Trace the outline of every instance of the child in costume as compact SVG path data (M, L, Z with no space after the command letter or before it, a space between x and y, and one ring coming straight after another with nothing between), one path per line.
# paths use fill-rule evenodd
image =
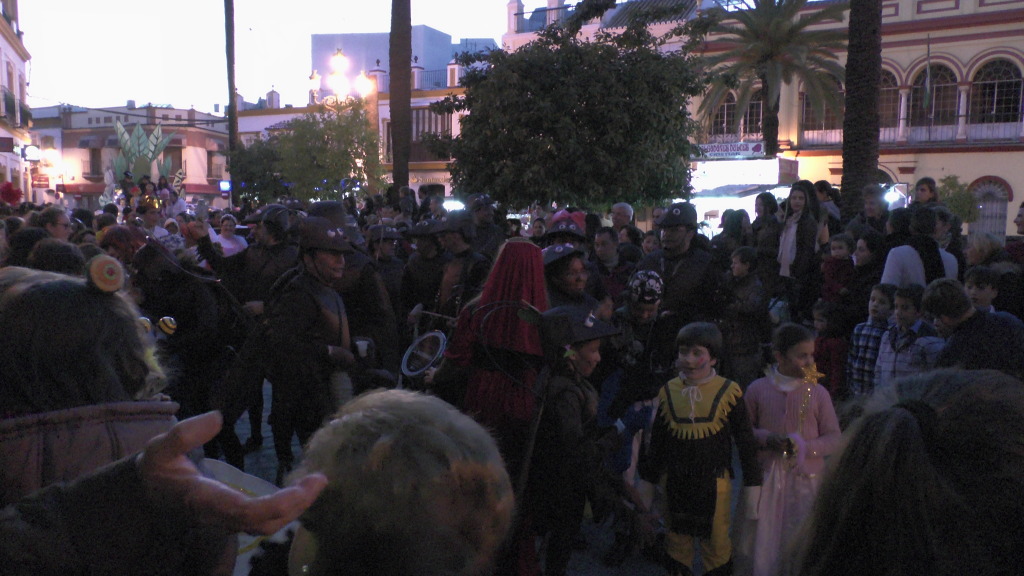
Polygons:
M620 433L627 429L638 430L645 416L640 410L622 416L622 424L598 439L596 418L598 395L588 379L601 359L600 348L602 339L617 334L618 328L597 318L590 310L574 306L564 306L545 311L541 320L541 334L550 377L542 382L543 388L525 501L522 505L536 522L538 534L547 538L547 549L543 574L547 576L565 575L588 497L595 512L603 510L629 514L620 503L624 493L621 475L613 473L602 464L606 455L621 443Z
M697 538L700 542L702 560L707 576L719 576L733 574L732 545L729 534L732 482L732 442L737 444L743 475L743 484L751 502L757 502L761 481L761 470L756 457L756 445L740 385L718 375L715 371L722 349L722 334L713 323L696 322L684 326L677 335L679 377L670 380L659 391L657 412L652 429L650 445L640 471L647 480L656 481L667 473L668 527L665 544L671 564L670 575L692 575ZM755 513L752 506L745 514Z
M740 548L741 573L757 576L773 576L778 574L781 553L811 510L820 483L825 457L836 450L841 440L841 432L829 392L816 381L823 375L817 372L814 362L814 334L799 324L788 323L780 326L773 335L773 353L777 363L767 371L766 376L753 382L748 389L745 400L759 449L758 457L765 473L756 520L745 522Z

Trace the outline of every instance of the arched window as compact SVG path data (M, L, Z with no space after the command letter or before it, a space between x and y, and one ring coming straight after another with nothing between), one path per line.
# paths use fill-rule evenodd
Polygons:
M710 128L709 134L713 136L721 136L735 134L737 130L736 123L736 97L731 93L729 93L718 108L712 120Z
M900 99L898 81L893 73L882 69L880 84L879 113L880 127L885 128L894 128L898 126L899 120L899 113Z
M957 79L952 70L946 66L939 64L931 64L930 81L927 70L922 70L916 77L912 86L910 122L912 126L953 125L957 123Z
M818 102L814 102L807 93L801 92L802 116L802 126L804 131L819 131L842 130L842 120L839 114ZM835 79L836 85L836 90L838 94L838 100L841 104L844 99L842 94L843 88L839 81Z
M743 120L743 135L755 135L759 138L762 133L763 107L764 100L762 90L758 89L753 94L745 112Z
M987 63L978 70L972 81L970 104L970 122L976 124L999 123L1016 123L1021 121L1022 76L1020 69L1013 63L1004 59L998 59Z
M979 215L977 221L970 223L970 232L984 232L993 234L1001 238L1006 234L1007 208L1010 193L1004 180L993 177L984 177L972 183L969 190L978 202L979 208Z

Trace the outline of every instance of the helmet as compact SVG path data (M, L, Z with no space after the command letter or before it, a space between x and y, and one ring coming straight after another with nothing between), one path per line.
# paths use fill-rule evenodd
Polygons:
M635 303L651 304L661 300L664 289L664 284L662 279L658 273L652 270L641 270L634 273L628 281L627 288L629 291L630 300Z

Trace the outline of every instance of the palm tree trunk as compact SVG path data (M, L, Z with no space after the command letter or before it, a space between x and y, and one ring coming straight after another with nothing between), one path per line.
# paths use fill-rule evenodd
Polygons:
M411 65L412 61L411 34L411 13L410 0L392 0L392 16L389 51L390 69L390 101L393 185L396 189L409 183L409 163L412 133L411 118Z
M879 147L879 101L881 77L881 27L882 21L880 0L852 0L850 7L848 54L846 69L845 115L843 125L843 171L841 183L843 221L852 218L862 207L861 192L865 185L877 182Z
M238 117L236 108L235 55L234 12L233 0L224 0L225 12L225 27L227 74L229 98L226 111L228 126L228 149L229 169L231 159L235 156L238 145ZM234 199L237 189L233 176L231 180L230 206L234 206Z
M778 154L779 148L779 118L781 94L774 99L774 103L771 103L770 90L773 89L769 85L766 77L762 76L760 79L762 93L765 97L764 104L764 111L762 121L762 133L765 143L765 157L774 158Z

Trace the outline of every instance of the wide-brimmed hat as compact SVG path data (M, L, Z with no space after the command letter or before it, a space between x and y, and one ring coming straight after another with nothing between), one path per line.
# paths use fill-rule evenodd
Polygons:
M561 306L549 310L541 315L541 329L542 339L545 349L549 353L557 353L566 347L613 335L620 333L619 328L596 317L591 309L578 306Z
M406 235L410 237L423 237L435 235L439 233L443 224L441 221L433 219L424 219L412 226L406 231Z
M379 224L368 227L366 236L369 242L379 242L385 240L399 240L403 237L395 227Z
M334 227L330 220L320 217L307 217L299 224L299 243L302 251L319 250L347 253L352 253L353 249L341 228Z
M587 237L584 231L579 227L577 223L570 219L565 219L553 224L549 227L545 235L546 238L551 238L557 236L570 236L577 239L585 241Z
M542 251L543 259L543 263L546 268L555 263L563 259L575 256L583 256L583 252L571 244L557 244L547 247Z
M440 233L449 232L458 232L462 234L465 239L472 239L475 235L474 225L471 214L465 210L457 210L449 212L438 232Z

